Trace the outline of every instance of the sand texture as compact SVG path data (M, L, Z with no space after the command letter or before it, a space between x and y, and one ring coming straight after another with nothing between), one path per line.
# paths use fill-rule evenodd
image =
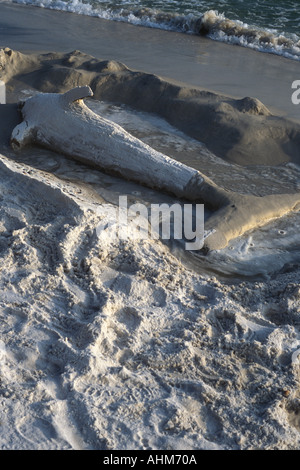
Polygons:
M130 105L136 119L148 119L147 125L135 129L137 137L174 158L189 150L189 166L199 171L222 192L240 194L235 202L244 204L250 215L254 201L269 200L268 210L272 211L273 194L290 193L290 199L299 187L298 160L299 124L273 114L255 97L238 99L173 84L154 75L133 71L122 63L97 59L78 51L69 53L25 54L8 48L0 50L1 78L6 83L8 104L0 106L0 254L0 325L0 445L2 449L152 449L175 450L218 449L298 449L300 444L300 408L298 351L300 347L299 321L300 275L296 248L287 258L283 258L283 239L278 239L279 227L285 227L288 240L298 214L291 214L261 230L252 230L225 249L196 260L158 240L114 240L107 228L114 215L118 195L126 193L134 200L174 201L174 197L104 173L57 151L31 146L17 150L11 149L10 140L14 128L22 123L22 115L17 103L39 93L64 93L77 86L90 86L94 94L89 107L101 106L114 121L121 118ZM263 186L263 177L245 166L259 162L270 177ZM252 279L258 262L269 267L261 278ZM240 273L230 271L236 253ZM273 235L271 249L259 250ZM160 133L153 134L154 122L159 122ZM126 128L132 125L126 113Z
M106 207L86 201L84 191L78 196L77 185L65 184L46 173L13 162L1 156L2 225L1 240L1 411L1 445L3 449L185 449L297 448L299 444L298 364L291 364L292 354L299 345L297 329L298 280L294 274L252 289L246 284L227 287L215 278L196 275L182 266L164 246L150 241L119 243L111 242L109 234L95 237L95 226L111 216Z

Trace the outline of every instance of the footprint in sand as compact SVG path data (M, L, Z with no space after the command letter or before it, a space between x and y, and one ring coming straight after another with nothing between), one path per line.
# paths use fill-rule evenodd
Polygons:
M41 448L44 444L45 448L51 448L50 440L57 440L57 433L53 425L48 421L44 419L39 418L32 416L25 416L20 419L16 424L16 430L23 440L26 441L31 449L37 448Z
M135 308L131 307L124 307L124 308L116 313L116 318L120 323L124 324L129 331L134 331L139 327L141 322L141 318L138 312Z

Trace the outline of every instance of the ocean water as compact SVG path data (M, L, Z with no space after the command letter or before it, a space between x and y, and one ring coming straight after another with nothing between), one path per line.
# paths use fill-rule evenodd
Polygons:
M251 48L263 52L279 54L291 59L300 60L300 0L275 0L231 0L227 1L201 0L130 0L10 0L14 3L19 3L66 11L103 18L108 20L129 22L133 24L190 34L205 35L214 40L225 42Z

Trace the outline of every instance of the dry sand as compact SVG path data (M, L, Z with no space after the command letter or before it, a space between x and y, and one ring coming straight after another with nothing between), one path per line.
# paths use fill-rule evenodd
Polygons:
M194 149L186 158L200 151L196 163L205 167L209 174L232 189L239 184L241 191L264 193L297 189L299 174L278 163L297 164L297 124L269 114L265 106L255 101L240 101L176 86L151 75L131 72L127 66L88 57L83 53L23 55L16 51L1 51L2 75L7 83L9 105L0 105L0 173L1 215L0 238L1 265L0 274L0 404L0 444L3 449L193 449L298 449L300 442L299 364L292 356L300 347L299 322L300 276L295 253L281 269L270 269L268 279L242 280L242 272L251 271L246 259L239 276L224 278L230 261L227 251L208 259L205 271L188 268L188 258L159 241L114 241L105 228L97 237L97 227L109 224L118 194L130 194L132 199L169 200L167 196L107 175L50 151L34 148L15 154L9 146L10 132L20 119L16 104L17 99L38 91L62 91L83 81L94 86L96 98L116 102L104 104L110 113L122 114L124 108L116 106L119 101L143 111L156 112L179 127L173 137L177 147L173 156L179 158L185 148ZM258 153L265 143L256 144L252 132L259 121L274 155L274 162L262 150L260 156L272 178L262 183L258 175L235 164L245 165L251 157L248 142L253 142ZM204 108L204 118L215 112L219 117L217 130L208 127L207 148L196 140L202 127L198 121ZM220 139L209 138L209 133L220 132L226 140L229 115L233 131L239 129L239 140L220 145ZM162 126L160 138L153 139L149 132L139 136L173 151ZM250 248L251 236L240 240L239 263ZM214 262L224 267L224 275L214 275L207 265ZM159 88L161 100L169 99L161 108L155 97ZM175 118L171 111L176 99L180 110ZM190 115L191 109L198 113L195 128ZM41 18L51 13L36 9ZM263 235L272 234L270 226ZM144 83L147 93L140 92ZM142 134L142 126L134 132ZM61 17L52 12L52 19ZM287 227L293 226L288 218Z

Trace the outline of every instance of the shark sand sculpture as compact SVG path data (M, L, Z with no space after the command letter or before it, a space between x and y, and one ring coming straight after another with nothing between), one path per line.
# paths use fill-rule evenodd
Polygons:
M256 227L263 225L273 219L278 218L300 207L300 193L268 195L260 197L241 194L221 188L199 171L175 160L155 150L130 134L120 126L96 114L87 107L83 100L94 95L89 86L75 87L66 93L41 93L21 103L22 122L14 128L11 137L11 144L14 149L19 149L28 144L37 144L68 156L107 172L120 175L126 179L134 181L151 188L162 190L171 193L177 197L205 204L214 211L212 215L205 223L205 229L209 235L205 238L204 251L219 250L227 246L229 241Z

